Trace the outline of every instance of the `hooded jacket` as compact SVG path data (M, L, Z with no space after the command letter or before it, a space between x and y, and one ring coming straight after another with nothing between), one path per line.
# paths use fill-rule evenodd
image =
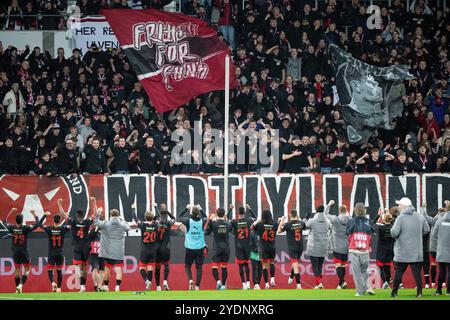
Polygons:
M100 246L99 257L109 259L120 260L124 260L125 240L125 232L129 230L130 226L124 221L118 217L112 217L107 221L99 221L99 214L96 214L94 222L97 227L101 230Z
M437 242L438 244L437 234L435 226L444 216L445 214L443 215L437 214L433 217L428 215L426 209L424 208L423 207L422 212L427 222L431 228L430 236L429 241L429 248L430 252L437 252Z
M348 222L346 230L346 234L348 235L349 249L351 251L355 250L361 252L371 252L371 245L373 230L369 219L365 216L356 216L351 219Z
M435 225L434 229L436 229L437 237L437 251L436 260L441 263L450 263L450 212L446 212L442 219L439 219Z
M349 223L350 217L346 214L332 215L328 213L329 211L329 206L325 210L328 219L330 220L332 228L332 247L334 252L341 254L348 254L348 241L346 232L348 221Z
M417 213L413 206L409 206L402 211L395 221L391 231L391 236L395 239L394 250L394 262L407 263L423 262L423 234L430 232L430 228L423 215Z
M324 212L317 212L314 217L306 222L306 228L310 230L307 240L307 246L306 255L314 257L326 257L328 254L328 248L330 239L329 230L331 227L331 223Z

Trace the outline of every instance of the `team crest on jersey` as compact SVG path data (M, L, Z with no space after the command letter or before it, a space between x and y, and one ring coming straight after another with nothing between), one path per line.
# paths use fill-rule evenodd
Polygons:
M0 214L0 218L4 219L11 208L17 208L19 213L24 214L24 222L33 222L34 220L31 214L31 210L35 211L38 217L42 216L48 210L52 215L59 212L57 203L57 199L63 199L63 207L66 212L69 212L70 216L75 216L77 210L80 209L87 213L89 208L88 194L86 184L83 177L63 176L59 177L19 176L14 176L4 175L0 177L0 203L2 203L2 211Z

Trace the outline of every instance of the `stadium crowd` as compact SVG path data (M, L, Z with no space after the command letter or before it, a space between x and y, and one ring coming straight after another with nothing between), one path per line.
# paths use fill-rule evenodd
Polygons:
M236 147L248 129L255 129L272 152L279 147L280 172L392 172L395 176L410 172L448 172L450 147L450 110L448 106L450 69L449 53L450 21L444 17L442 2L415 0L406 8L406 1L373 2L381 7L381 29L367 29L367 4L362 1L320 1L317 9L308 1L282 1L250 0L242 4L227 0L205 1L181 1L182 12L205 20L218 29L219 37L229 44L239 85L231 94L230 128L233 132L233 143L229 157L234 161ZM86 53L76 49L69 53L60 48L56 57L40 48L0 47L0 173L50 175L76 173L215 173L223 171L223 165L201 160L199 155L221 157L223 153L211 149L211 128L223 129L224 92L212 92L196 98L187 104L164 114L157 113L145 93L122 50L118 49L103 51L93 45ZM345 136L345 122L334 91L334 73L326 48L325 35L358 59L377 66L385 66L398 63L408 64L415 79L405 83L403 116L397 119L395 130L375 130L368 142L360 146L349 145ZM170 155L175 142L171 141L171 133L177 128L192 135L195 129L203 134L203 149L190 150L191 164L179 164ZM166 2L152 1L82 1L77 2L83 15L96 14L101 7L161 7ZM4 28L14 30L8 15L14 10L22 15L20 19L25 26L27 7L44 5L56 10L64 1L12 1L8 7L0 10ZM245 164L230 164L230 172L264 172L270 165L261 163L256 148L247 148ZM263 135L272 129L280 129L280 143L272 143ZM64 23L57 23L52 29L63 28Z

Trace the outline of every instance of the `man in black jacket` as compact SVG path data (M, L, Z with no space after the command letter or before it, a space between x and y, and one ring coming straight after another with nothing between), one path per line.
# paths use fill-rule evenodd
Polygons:
M57 148L56 151L57 156L55 160L56 169L58 174L69 174L78 173L79 169L79 155L78 151L76 147L76 143L71 139L67 139L64 145Z
M129 160L131 151L130 148L126 143L126 139L122 137L115 137L115 142L113 146L111 146L107 153L110 156L115 156L112 162L112 166L111 168L114 173L123 174L128 174L130 171Z
M140 162L139 166L140 166L141 173L151 173L155 174L156 173L161 174L164 167L164 161L163 156L159 150L154 146L154 139L146 134L142 137L146 140L139 141L137 147L139 151Z
M106 157L105 153L100 146L100 142L99 138L95 137L89 143L84 149L84 153L86 162L85 172L91 174L109 174L107 167Z

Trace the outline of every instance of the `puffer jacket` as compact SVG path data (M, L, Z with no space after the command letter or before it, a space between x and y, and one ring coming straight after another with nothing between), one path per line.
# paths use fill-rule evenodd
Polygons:
M331 227L331 223L324 212L317 212L314 217L306 222L306 228L309 229L309 232L307 240L307 246L306 255L316 257L326 257L328 254L328 249L330 240L330 236L329 231Z
M413 206L409 206L402 211L395 221L391 231L391 236L395 239L394 250L394 262L408 263L423 262L423 235L430 232L430 228L423 215L417 213Z

